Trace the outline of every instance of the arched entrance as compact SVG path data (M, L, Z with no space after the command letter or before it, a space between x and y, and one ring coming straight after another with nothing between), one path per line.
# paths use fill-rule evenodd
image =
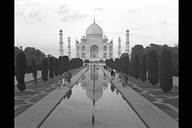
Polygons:
M99 54L99 49L97 45L92 45L90 48L90 57L93 58L98 58Z

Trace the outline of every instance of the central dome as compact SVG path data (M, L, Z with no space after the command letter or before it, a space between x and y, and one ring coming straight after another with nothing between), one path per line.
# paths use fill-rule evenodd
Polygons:
M103 31L100 26L95 23L95 19L94 22L87 28L86 32L86 36L91 36L96 37L94 36L99 37L97 36L102 37L103 35Z

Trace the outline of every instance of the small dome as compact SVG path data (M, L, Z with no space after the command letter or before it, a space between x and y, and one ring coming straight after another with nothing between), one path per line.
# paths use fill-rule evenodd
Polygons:
M107 37L108 36L104 35L103 39L107 39Z
M102 38L103 34L103 31L100 26L95 23L95 19L93 23L94 24L92 24L87 28L86 32L86 36L97 36L95 37L101 36Z
M86 39L86 37L84 35L80 38L82 39Z

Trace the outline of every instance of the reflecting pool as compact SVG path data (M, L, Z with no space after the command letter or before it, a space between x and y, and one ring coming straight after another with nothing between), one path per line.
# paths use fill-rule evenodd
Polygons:
M99 67L95 67L91 66L88 71L84 73L78 83L68 92L66 96L45 121L40 128L145 128L145 126L142 122L137 116L131 108L122 97L121 95L110 82L106 75Z

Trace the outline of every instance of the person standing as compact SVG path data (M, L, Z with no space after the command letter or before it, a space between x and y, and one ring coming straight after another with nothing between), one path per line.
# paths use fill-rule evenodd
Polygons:
M115 78L115 72L113 68L111 71L111 79L114 80Z
M70 71L68 71L67 76L67 80L68 84L71 83L71 79L72 75Z

